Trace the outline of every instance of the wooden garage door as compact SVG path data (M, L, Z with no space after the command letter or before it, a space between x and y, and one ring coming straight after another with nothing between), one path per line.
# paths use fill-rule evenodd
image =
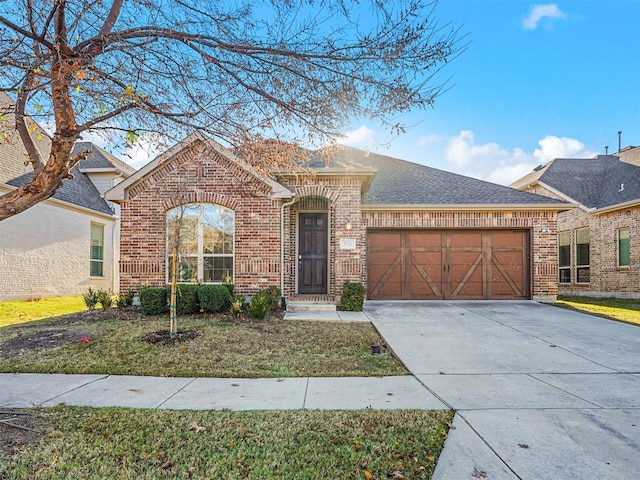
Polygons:
M529 273L528 232L519 230L449 230L445 231L419 230L378 230L368 232L368 299L375 299L525 299L529 298Z

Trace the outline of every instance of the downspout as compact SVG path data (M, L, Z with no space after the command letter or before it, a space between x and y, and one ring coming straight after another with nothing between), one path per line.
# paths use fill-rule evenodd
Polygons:
M294 204L296 200L294 196L290 202L284 203L281 206L281 223L280 227L281 247L281 262L280 289L282 297L281 298L281 306L284 310L286 307L286 302L284 294L284 236L284 209Z

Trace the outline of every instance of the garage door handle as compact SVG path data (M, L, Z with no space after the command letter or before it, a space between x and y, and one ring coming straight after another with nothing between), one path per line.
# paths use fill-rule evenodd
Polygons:
M443 265L443 273L449 273L450 271L450 265Z

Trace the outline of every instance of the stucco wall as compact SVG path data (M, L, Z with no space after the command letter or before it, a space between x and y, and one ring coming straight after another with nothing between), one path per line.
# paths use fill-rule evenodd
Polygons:
M90 286L95 289L113 289L113 220L48 201L37 205L17 215L0 222L0 300L21 299L76 295L83 293ZM90 277L90 237L91 221L104 226L104 276L100 278Z

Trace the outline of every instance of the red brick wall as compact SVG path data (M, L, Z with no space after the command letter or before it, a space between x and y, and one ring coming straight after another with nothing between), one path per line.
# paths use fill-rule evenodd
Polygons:
M130 288L136 290L140 284L157 286L166 284L166 211L183 203L208 203L220 205L235 211L234 268L234 283L240 293L249 294L268 286L280 284L280 213L279 202L269 199L269 188L228 159L210 150L201 149L197 144L169 159L141 182L129 189L129 200L123 203L121 211L122 224L120 270L121 274L120 287L122 292Z

